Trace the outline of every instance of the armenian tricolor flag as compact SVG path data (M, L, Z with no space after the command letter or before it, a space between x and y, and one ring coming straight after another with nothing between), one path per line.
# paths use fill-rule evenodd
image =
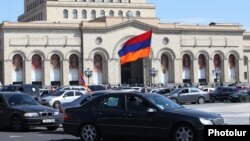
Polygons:
M149 57L150 54L151 44L152 30L151 30L147 32L137 36L128 40L119 51L118 53L120 57L120 63L123 64L130 62L136 61L137 60L141 58L148 57Z
M82 72L80 75L81 83L81 84L85 89L86 87L87 93L88 93L92 92L91 91L88 86L84 79Z

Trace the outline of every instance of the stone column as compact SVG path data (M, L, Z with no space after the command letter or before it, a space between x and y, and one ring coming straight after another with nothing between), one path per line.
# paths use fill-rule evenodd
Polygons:
M199 66L198 65L198 61L199 60L195 59L193 61L193 79L194 83L197 83L195 84L199 83L199 81L198 78L199 80L198 76L198 72ZM192 74L191 73L191 75L192 75Z
M62 63L61 68L61 81L62 83L61 84L66 86L69 85L69 60L64 60L60 62L62 62L61 65Z
M44 80L42 81L44 81L44 85L46 86L50 86L51 85L50 76L50 71L51 67L50 60L45 60L44 63L43 68L44 72L43 70L43 76Z
M3 65L4 69L3 75L4 79L4 82L1 82L5 85L12 84L12 68L13 70L12 65L12 60L5 60Z
M240 71L243 70L244 70L244 59L239 59L238 63L239 64L235 66L239 68L236 68L236 77L238 77L238 79L240 82L244 82L245 81L244 76L244 71Z
M223 76L224 76L224 80L226 83L230 82L229 73L229 68L228 59L225 59L224 62L224 68L222 68L222 72L221 77L222 75L222 82L223 80ZM223 65L222 64L222 66L223 66ZM223 74L224 72L224 75Z
M24 71L23 69L24 73L24 77L23 78L24 84L31 84L32 83L31 76L31 71L32 67L31 62L33 61L29 60L25 60L27 61L24 61Z
M183 83L182 76L182 69L183 71L182 66L182 60L180 58L176 58L178 59L174 60L174 65L172 66L175 66L174 79L175 77L174 83L178 83L176 84L180 83Z
M208 60L209 64L208 65L208 70L207 68L208 72L208 76L209 74L208 79L209 77L208 83L214 83L214 75L213 71L215 70L213 62L213 60L211 59Z
M108 70L108 74L107 78L108 80L107 82L112 85L116 85L121 83L121 73L120 69L121 67L119 61L120 60L111 59L110 61L109 59L107 66L108 64L107 68L108 66L107 70L108 68L107 72Z

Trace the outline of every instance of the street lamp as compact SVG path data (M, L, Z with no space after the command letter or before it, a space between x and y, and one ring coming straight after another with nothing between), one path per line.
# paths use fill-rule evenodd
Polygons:
M84 71L86 77L88 78L88 85L89 83L89 79L92 75L92 71L88 68Z
M154 68L153 68L149 70L149 72L151 76L152 78L153 76L153 83L154 85L155 81L154 79L157 74L158 74L158 70Z

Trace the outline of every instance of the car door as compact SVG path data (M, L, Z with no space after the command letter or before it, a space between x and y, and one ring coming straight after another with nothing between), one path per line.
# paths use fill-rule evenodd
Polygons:
M63 98L61 102L61 103L65 103L70 102L74 100L74 91L68 91L64 93Z
M190 89L189 102L197 102L198 98L202 95L202 91L200 91L200 90L196 88L192 88Z
M7 125L6 124L6 107L7 105L4 100L2 96L0 94L0 127Z
M124 113L124 95L119 95L111 94L113 95L109 95L101 96L93 101L90 101L94 104L93 105L91 109L92 113L95 115L96 119L96 125L100 131L100 132L102 135L103 136L123 136L122 117Z
M183 90L179 92L178 97L178 102L187 102L189 98L189 88L184 88Z
M159 136L159 130L158 124L159 120L156 119L158 119L158 115L156 111L156 113L150 113L146 111L150 108L154 108L149 104L151 103L148 102L142 97L134 95L127 95L125 98L126 111L123 116L124 135L127 137L128 136L137 137L135 136L142 137L155 137Z

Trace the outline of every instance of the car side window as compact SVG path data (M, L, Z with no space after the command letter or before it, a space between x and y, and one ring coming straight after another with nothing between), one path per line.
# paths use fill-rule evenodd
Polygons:
M182 90L180 94L184 94L189 92L188 89L183 89L185 90Z
M132 111L145 111L149 108L150 108L149 104L142 99L138 97L134 96L127 96L126 101L127 106L127 110Z
M71 91L66 93L65 92L64 97L70 97L74 96L74 92Z
M196 93L200 91L196 89L195 89L191 89L190 92L192 93Z
M70 88L65 88L62 90L70 90Z
M122 96L107 96L109 97L105 97L99 101L95 104L93 105L92 109L96 109L111 110L122 110Z
M84 95L80 92L76 91L75 94L75 96L79 96Z

